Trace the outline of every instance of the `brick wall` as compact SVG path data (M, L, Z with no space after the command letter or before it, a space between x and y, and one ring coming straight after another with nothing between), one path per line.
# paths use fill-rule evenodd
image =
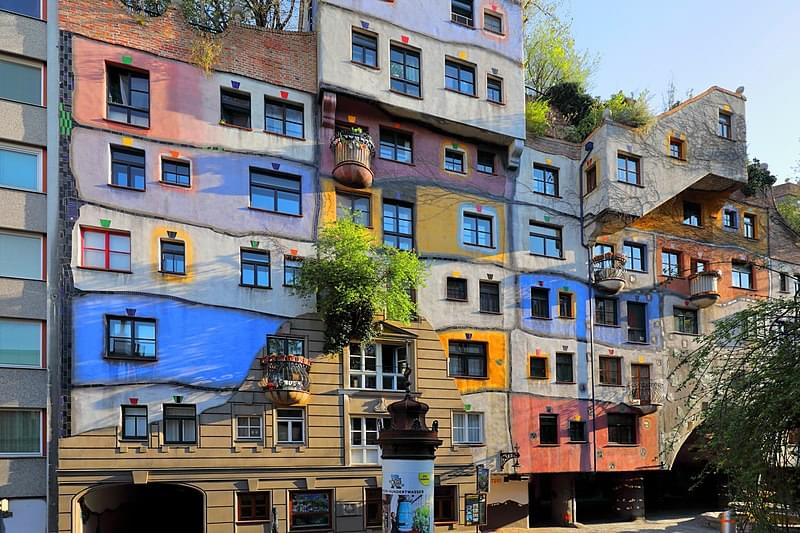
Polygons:
M177 7L173 5L161 17L145 17L143 23L138 22L123 6L118 0L72 0L60 3L59 24L61 29L94 39L144 51L167 58L190 62L192 45L201 33L187 23ZM313 93L317 92L317 69L316 34L305 32L281 32L232 24L220 37L223 46L221 55L214 69Z

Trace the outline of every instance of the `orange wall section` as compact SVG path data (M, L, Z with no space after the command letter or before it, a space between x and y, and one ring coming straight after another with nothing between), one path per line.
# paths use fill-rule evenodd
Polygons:
M449 353L448 344L450 340L487 343L487 378L454 378L457 388L461 394L466 394L487 391L498 391L507 390L509 386L507 346L507 333L500 331L450 330L438 333L445 354ZM467 332L472 335L471 339L466 338Z

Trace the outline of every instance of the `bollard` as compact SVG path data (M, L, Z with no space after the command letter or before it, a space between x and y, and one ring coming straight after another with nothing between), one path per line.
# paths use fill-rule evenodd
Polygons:
M736 519L735 512L731 510L727 510L719 514L720 533L736 533Z

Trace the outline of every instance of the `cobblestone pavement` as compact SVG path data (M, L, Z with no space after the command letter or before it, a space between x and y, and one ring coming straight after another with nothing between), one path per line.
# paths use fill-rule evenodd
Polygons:
M609 533L653 533L657 532L680 533L711 533L720 529L716 520L717 513L707 513L702 515L663 517L653 517L652 519L632 522L593 524L585 524L577 528L533 528L529 529L519 528L506 528L498 530L498 533L527 533L531 532L542 533L579 533L586 532Z

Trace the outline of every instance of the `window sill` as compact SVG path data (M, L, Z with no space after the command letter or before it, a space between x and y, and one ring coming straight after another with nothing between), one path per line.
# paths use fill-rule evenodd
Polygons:
M497 101L493 100L487 98L486 100L489 104L501 107L505 107L506 103L506 102L501 101Z
M752 288L744 287L730 286L731 289L735 289L740 290L751 292L757 292L757 289L750 287Z
M645 341L636 341L628 340L624 343L626 344L641 345L650 345L650 343Z
M679 335L691 337L701 337L702 335L698 333L693 333L677 331L673 331L672 333Z
M394 159L386 158L379 156L378 155L378 159L390 162L404 165L413 167L417 166L412 162L407 162L401 161Z
M625 388L626 386L622 384L621 384L600 383L602 382L598 383L598 386L609 387L621 388Z
M492 315L497 315L501 316L504 314L501 312L479 310L479 313L483 314Z
M125 186L111 183L106 184L110 187L118 189L134 191L139 192L145 192L147 188L138 188Z
M528 379L540 381L548 381L550 377L546 376L541 376L543 377L537 376L528 376Z
M293 217L297 218L301 218L303 217L302 213L298 214L289 213L285 213L251 206L248 206L248 209L255 211L272 214L277 215Z
M338 395L350 395L384 397L383 396L402 398L405 394L404 390L373 389L352 388L342 388L337 390Z
M157 362L159 358L155 357L149 358L143 357L129 356L121 355L105 354L103 359L111 360L130 361L149 362Z
M530 316L529 319L536 320L553 320L553 318L549 317Z
M15 279L27 281L46 282L46 280L41 278L36 278L26 277L16 276L0 275L0 279Z
M453 449L472 448L484 448L486 447L486 443L469 443L455 442L451 445Z
M121 437L118 442L131 445L136 444L146 444L148 440L147 436L143 438L125 437ZM135 405L131 407L136 407Z
M578 382L572 381L555 381L554 383L557 385L574 385Z
M159 270L159 274L160 272L163 276L167 276L186 277L188 273L184 272L185 273L171 272L163 271Z
M480 98L475 94L467 93L460 91L448 88L445 87L445 91L465 96L471 98L476 99Z
M304 137L297 137L281 133L274 132L266 130L262 130L263 134L275 136L291 140L300 141L306 142L304 141L308 140Z
M596 326L612 328L621 328L621 326L617 324L606 324L595 322L594 325Z
M253 289L264 290L271 290L273 286L264 286L248 285L240 283L239 286L243 288Z
M238 524L247 525L266 524L271 522L271 520L267 519L259 519L257 520L236 520L235 523Z
M580 445L588 445L588 441L567 441L566 445L567 444Z
M45 23L47 22L47 19L43 17L38 17L21 13L7 9L0 8L0 12L8 13L16 16L23 17L27 19L33 20Z
M555 199L563 199L563 197L557 194L548 194L543 192L533 191L532 192L537 195Z
M640 274L646 273L649 271L643 270L638 270L630 269L626 269L626 271L631 273Z
M239 130L252 132L253 131L252 127L248 127L240 126L233 124L228 124L230 123L219 121L218 125L225 127Z
M455 25L472 30L476 29L473 25L460 22L451 19L449 22Z
M464 379L475 380L488 381L490 377L486 376L470 376L456 375L448 374L448 377L451 377L457 379Z
M476 168L476 172L480 174L491 176L498 176L498 173L493 171L494 172L488 172L477 169Z
M559 444L557 443L543 443L545 444L540 444L536 447L543 448L555 448L559 447Z
M0 364L0 368L12 368L16 369L35 370L48 370L47 366L42 366L41 364L37 365L20 365L4 364Z
M142 130L149 130L151 126L144 126L133 124L126 122L118 121L104 117L102 120L113 125L122 125L135 128Z
M464 177L468 176L466 171L462 171L452 170L446 168L442 168L443 171L447 174L454 175L460 177Z
M38 458L45 457L44 453L39 452L35 452L27 453L22 452L20 453L0 453L0 458L5 459L30 458Z
M480 249L481 250L495 250L498 249L494 246L488 246L476 244L461 242L462 245Z
M2 185L0 185L0 190L8 190L17 191L21 192L28 193L38 194L46 196L48 192L21 188Z
M728 137L724 136L717 134L718 139L722 139L727 141L736 142L732 137Z
M533 253L534 252L529 252L529 255L536 257L540 257L544 258L549 259L564 261L567 259L563 257L546 256L548 255L546 255Z
M105 272L117 274L132 274L131 270L124 271L120 270L113 270L96 267L77 266L76 268L80 270L94 271L99 272Z
M275 443L272 447L274 452L279 452L282 450L293 450L298 453L303 453L307 445L305 442L301 443L291 443L287 442L285 443Z
M421 96L414 95L395 90L390 88L389 91L391 93L410 98L418 100L423 100L423 97ZM420 88L420 93L421 91L421 86Z
M559 316L556 318L563 320L574 320L577 318L573 316Z
M379 66L375 65L375 66L364 63L359 62L357 61L351 60L351 64L358 67L368 69L368 70L379 71L381 70Z
M703 228L703 225L689 224L691 223L682 222L682 225L687 227L691 227L701 229Z
M620 180L616 180L616 183L621 184L627 185L635 187L644 189L646 187L645 186L639 183L631 183L626 181Z
M159 180L159 185L175 188L187 190L191 189L191 183L187 185L176 183L167 182L162 180Z
M462 303L468 303L468 299L463 299L449 298L445 298L446 302L447 301Z
M639 446L638 443L610 443L606 444L605 448L635 448Z
M688 161L688 159L681 157L677 157L670 155L666 156L671 160L675 161L676 162L687 163Z

